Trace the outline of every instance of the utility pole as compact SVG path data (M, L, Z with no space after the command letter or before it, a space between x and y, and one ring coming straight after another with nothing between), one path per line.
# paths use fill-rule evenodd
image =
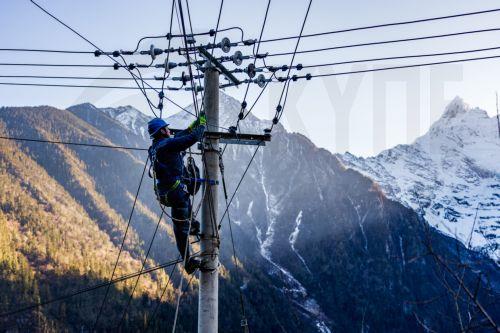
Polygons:
M198 333L216 333L218 330L218 292L219 240L217 236L218 194L217 185L210 181L205 183L203 195L201 230L201 245L202 263L200 271L199 297L198 312ZM204 109L206 113L207 121L207 130L214 132L218 131L219 119L219 72L210 62L206 62L209 64L205 70L204 83L205 90L204 99ZM216 180L218 177L219 157L219 139L216 137L205 137L203 154L204 164L204 178L210 180Z
M202 143L204 182L203 193L200 244L201 250L201 258L198 311L198 333L218 333L218 321L219 251L220 243L218 225L218 201L219 149L219 142L227 144L252 145L259 145L264 146L266 142L272 141L270 131L264 131L265 135L242 133L238 133L234 130L227 132L219 132L219 76L222 75L234 85L238 85L242 83L217 59L212 56L204 47L197 47L198 51L206 60L204 71L204 97L203 104L207 119L207 126ZM247 320L242 318L242 327L248 332ZM225 44L226 52L230 46L228 38Z

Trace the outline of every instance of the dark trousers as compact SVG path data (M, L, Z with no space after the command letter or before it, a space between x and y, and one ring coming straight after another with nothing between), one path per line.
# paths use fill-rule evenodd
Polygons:
M166 206L171 208L171 213L173 220L173 228L178 250L184 260L185 253L189 235L189 220L191 217L191 204L189 194L185 189L185 185L181 184L174 190L160 195L160 202ZM189 246L187 249L187 256L189 259Z

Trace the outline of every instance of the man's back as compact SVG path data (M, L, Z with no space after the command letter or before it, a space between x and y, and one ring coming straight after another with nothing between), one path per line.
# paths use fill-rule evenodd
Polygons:
M169 189L177 181L182 179L184 166L183 159L183 155L185 150L197 142L203 134L205 127L203 126L199 126L192 130L188 129L180 132L174 137L167 137L154 140L149 150L151 159L154 164L155 171L158 182L158 188L161 192Z

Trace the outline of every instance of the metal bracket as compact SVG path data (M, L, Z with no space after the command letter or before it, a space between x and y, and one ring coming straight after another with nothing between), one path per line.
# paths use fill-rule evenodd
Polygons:
M242 84L241 83L241 81L240 81L224 66L214 57L204 48L200 46L199 48L198 46L198 51L209 61L219 70L220 70L222 74L236 85Z
M252 134L232 132L223 132L205 131L204 138L209 139L218 139L219 143L230 144L255 145L261 146L265 146L265 142L270 142L272 137L270 133L262 134ZM182 130L176 129L169 129L174 134ZM205 150L210 152L211 147L206 145ZM199 146L200 150L202 148Z
M253 145L265 146L265 142L271 142L271 135L269 134L259 135L261 134L254 134L222 132L218 132L206 131L203 137L210 139L218 139L220 143L230 144L234 144Z

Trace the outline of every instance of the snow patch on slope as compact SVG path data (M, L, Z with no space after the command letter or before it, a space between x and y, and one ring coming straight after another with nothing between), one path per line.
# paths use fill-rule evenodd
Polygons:
M291 297L294 303L303 310L309 316L314 318L316 328L322 333L330 333L329 327L325 324L326 316L322 311L316 300L308 295L306 288L286 269L277 263L272 258L271 247L274 241L275 229L274 229L277 219L280 214L277 202L277 198L268 191L265 185L266 183L261 160L260 175L260 181L265 197L266 211L268 214L268 224L264 239L260 228L256 227L257 233L257 237L260 247L260 252L263 258L267 260L272 266L271 274L279 275L283 281L286 287L281 290L287 297ZM300 225L300 218L298 222Z
M295 244L297 240L300 230L300 226L302 219L302 213L303 215L302 209L297 216L295 222L295 226L294 231L290 234L289 239L290 244L293 251L298 257L300 261L301 261L308 272L308 273L312 275L312 273L304 259L295 248Z

